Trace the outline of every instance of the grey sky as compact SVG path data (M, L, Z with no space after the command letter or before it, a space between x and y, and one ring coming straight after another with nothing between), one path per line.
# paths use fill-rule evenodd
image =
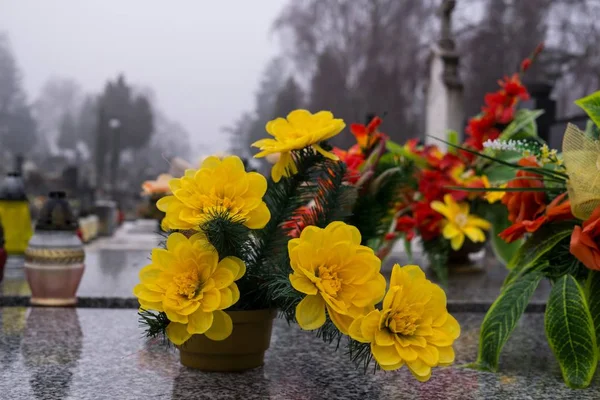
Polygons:
M70 77L79 82L86 91L99 91L107 79L123 71L130 82L151 87L155 92L160 108L187 128L199 153L223 150L227 144L220 128L231 123L243 111L253 107L253 96L261 73L266 63L277 51L277 41L270 35L271 23L284 5L285 0L183 0L171 1L143 0L0 0L0 31L8 32L18 63L24 73L24 84L30 100L36 97L46 80L53 76Z

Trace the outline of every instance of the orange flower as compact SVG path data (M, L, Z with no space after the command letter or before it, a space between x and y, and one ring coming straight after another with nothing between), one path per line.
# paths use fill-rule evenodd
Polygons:
M600 207L597 207L588 220L583 223L583 228L579 226L575 227L571 237L570 248L570 252L589 269L596 270L600 270L600 249L598 245L600 237Z
M507 206L509 214L509 219L513 224L528 220L532 221L542 213L543 213L546 207L545 203L546 197L545 193L540 191L507 191L502 199L502 203ZM507 189L518 188L528 189L527 188L537 189L545 187L541 179L541 175L527 171L519 170L516 175L516 178L508 182ZM531 156L520 160L519 165L527 167L538 167L535 157Z
M499 237L508 243L510 243L521 238L526 233L532 233L538 230L543 224L550 222L555 222L567 220L574 218L571 211L571 206L569 200L563 202L566 196L566 192L553 200L546 209L545 215L539 217L534 220L525 220L512 225L499 234Z
M382 119L377 116L375 116L366 126L362 124L356 124L358 123L351 124L350 129L351 133L355 136L357 142L362 149L370 149L375 143L379 139L387 140L387 136L377 131L378 127L382 124Z

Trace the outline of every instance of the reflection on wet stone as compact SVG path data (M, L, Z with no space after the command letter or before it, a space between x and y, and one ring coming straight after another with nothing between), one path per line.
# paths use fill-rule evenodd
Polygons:
M23 332L25 324L27 308L16 307L14 308L4 308L0 314L0 324L1 328L0 343L0 365L2 370L8 370L12 363L14 363L18 355L18 353L23 336Z
M21 353L23 357L25 366L31 371L30 382L31 389L37 399L62 399L67 397L74 370L80 358L82 346L82 334L76 308L31 308L26 323L24 336L21 346Z

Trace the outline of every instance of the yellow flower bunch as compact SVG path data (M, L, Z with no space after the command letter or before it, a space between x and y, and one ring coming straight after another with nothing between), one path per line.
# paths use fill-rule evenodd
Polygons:
M158 209L166 213L163 223L163 228L174 230L199 230L203 223L218 214L226 213L233 221L241 222L250 229L262 229L270 219L270 212L262 198L266 192L267 186L266 179L260 174L253 172L246 172L242 161L236 156L226 157L222 160L212 155L204 160L199 170L187 170L183 178L170 180L169 184L173 195L164 197L157 202Z
M301 328L311 331L320 327L326 322L326 310L331 320L342 333L346 334L353 319L374 309L374 305L382 300L385 290L386 282L380 271L381 262L370 248L361 245L361 235L357 228L341 222L333 222L324 229L313 226L306 227L298 238L288 241L288 249L293 272L289 278L292 285L296 290L306 295L296 308L296 319Z
M300 150L310 147L330 159L335 160L339 159L333 153L326 151L320 146L320 142L330 139L341 132L345 126L343 119L335 119L331 112L323 111L313 114L306 110L299 109L289 113L286 119L278 118L267 123L266 130L274 138L261 139L251 145L262 150L254 157L259 158L272 154L279 153L279 158L273 167L271 173L274 182L279 182L282 176L288 177L298 172L292 153L293 150Z
M457 203L449 193L444 196L444 203L437 201L431 202L431 208L441 214L446 218L442 232L444 238L450 240L452 249L459 250L462 246L466 236L472 241L476 243L485 241L485 232L491 228L491 224L485 220L469 213L470 209L469 204L465 202L461 203Z
M349 335L355 340L370 344L372 355L383 370L394 370L406 365L418 381L427 381L431 375L431 367L452 365L455 356L452 344L460 336L460 327L456 319L447 312L445 293L440 287L427 280L421 269L415 265L401 267L396 264L393 268L389 290L385 296L381 310L376 309L366 315L356 318L350 326Z
M204 334L212 340L224 340L232 333L232 319L223 310L229 308L238 301L240 294L235 282L244 275L246 268L244 262L234 257L227 257L219 261L219 256L214 248L200 232L187 239L183 234L173 233L167 238L167 249L153 249L152 254L152 263L139 271L140 284L136 285L133 292L138 299L142 309L165 312L170 322L166 330L167 337L176 345L182 344L194 334Z

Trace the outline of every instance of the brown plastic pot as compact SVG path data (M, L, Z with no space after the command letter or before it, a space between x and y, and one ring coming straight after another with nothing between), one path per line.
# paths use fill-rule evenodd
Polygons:
M276 315L276 310L269 309L261 310L239 311L225 311L231 316L233 324L233 330L231 335L223 341L214 341L209 339L204 335L194 335L182 345L178 346L180 353L180 361L184 366L204 371L235 372L252 369L263 365L265 351L269 348L273 321Z

